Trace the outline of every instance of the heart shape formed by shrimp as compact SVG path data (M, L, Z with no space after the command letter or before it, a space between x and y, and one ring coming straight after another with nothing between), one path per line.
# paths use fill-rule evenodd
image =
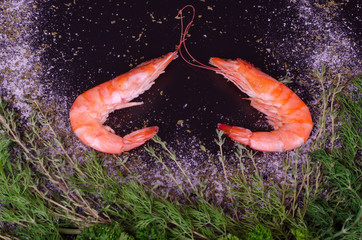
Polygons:
M248 129L224 124L218 124L218 128L223 131L231 138L254 149L267 152L277 152L295 149L300 146L309 138L313 125L311 115L307 106L295 93L283 84L259 70L249 63L240 59L234 60L226 60L214 57L209 60L214 67L203 64L191 56L185 44L187 33L194 19L196 9L191 5L187 5L179 11L178 16L181 21L181 33L179 45L176 50L156 59L151 60L139 65L135 68L111 80L101 84L83 93L77 97L70 110L70 120L71 126L77 137L85 144L101 152L116 154L133 149L143 144L158 132L158 126L144 128L133 132L123 137L116 135L110 127L103 125L110 113L115 110L142 104L142 102L130 102L150 88L158 77L173 59L177 58L177 51L185 61L191 65L214 71L223 75L237 86L240 90L249 95L252 106L266 115L269 123L275 129L270 132L253 132ZM193 9L193 15L191 20L184 30L182 11L189 6ZM194 62L188 61L183 55L181 46L187 54Z

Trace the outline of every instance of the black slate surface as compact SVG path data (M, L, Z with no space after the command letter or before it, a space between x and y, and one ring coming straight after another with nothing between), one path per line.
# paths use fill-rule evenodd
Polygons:
M179 9L188 4L193 4L196 10L195 20L187 40L188 47L193 56L202 62L207 63L209 58L213 56L232 59L237 58L245 59L275 78L280 78L286 74L286 63L289 72L295 75L305 72L310 64L303 59L304 53L295 52L285 57L282 63L277 56L291 49L296 39L307 36L315 37L301 21L300 14L300 4L293 1L168 1L164 0L150 1L112 1L79 1L66 3L52 2L40 3L41 28L39 32L44 33L36 44L49 44L50 46L43 56L43 61L48 63L49 68L47 73L48 79L58 79L52 83L55 92L69 97L69 108L76 97L84 91L127 71L144 61L157 57L174 50L179 41L180 31L180 22L175 17ZM120 136L140 127L156 125L160 127L159 136L170 143L177 136L187 134L198 137L208 148L214 146L215 130L218 122L247 127L254 131L270 129L263 119L262 115L249 105L249 101L241 98L247 97L232 84L216 73L190 66L179 58L170 64L165 73L159 77L151 89L134 101L145 101L144 105L118 111L111 114L108 123ZM353 37L360 37L358 13L353 3L345 3L334 21L342 21ZM311 97L306 87L295 82L289 85L307 103ZM191 16L189 7L184 13L186 23ZM312 44L305 40L306 46ZM302 51L309 51L305 46Z

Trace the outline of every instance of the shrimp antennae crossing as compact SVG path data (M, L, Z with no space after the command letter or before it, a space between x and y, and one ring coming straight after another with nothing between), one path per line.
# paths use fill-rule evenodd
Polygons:
M206 65L195 59L190 53L186 45L186 38L190 28L194 20L195 16L195 9L193 5L186 5L180 10L179 11L177 16L175 16L180 18L181 29L180 38L180 42L178 47L176 51L178 51L182 59L187 63L192 66L193 66L210 70L216 71L218 69L217 68ZM192 8L193 14L192 12L192 17L190 21L187 25L185 29L184 28L183 15L183 11L188 7ZM183 54L182 51L182 45L187 54L194 62L199 63L197 64L193 63L186 59Z

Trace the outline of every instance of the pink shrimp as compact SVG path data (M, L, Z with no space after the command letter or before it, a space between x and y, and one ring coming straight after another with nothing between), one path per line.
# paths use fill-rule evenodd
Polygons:
M249 63L240 59L234 60L226 60L214 57L210 59L210 63L216 67L215 71L223 75L229 80L233 82L238 88L249 96L253 107L266 115L269 124L273 126L274 130L270 132L253 132L248 129L224 124L218 124L218 128L223 131L231 138L256 150L268 152L277 152L291 150L299 147L307 141L313 127L313 124L310 112L305 103L291 90L283 84L259 70Z
M158 127L156 126L146 128L135 131L123 137L116 135L112 129L108 126L103 125L110 113L115 110L142 104L142 102L129 102L133 99L137 97L151 87L158 76L164 72L164 70L173 59L177 58L177 53L185 39L182 24L180 41L176 50L161 57L141 64L132 70L109 81L101 84L83 93L77 97L70 110L70 118L71 126L77 137L85 144L99 151L114 154L119 154L137 147L143 144L154 136L158 131ZM187 25L185 33L190 28L192 21ZM188 5L179 11L178 16L182 15L182 10L190 5Z
M177 57L177 51L166 54L159 58L148 61L139 65L135 68L113 79L88 90L77 97L70 110L70 120L71 126L77 137L85 144L99 151L112 154L119 154L137 147L143 144L154 136L159 131L157 126L144 128L133 132L123 137L116 135L110 127L103 125L111 111L143 104L143 102L129 102L146 91L153 85L156 78L161 74L171 61Z
M184 58L180 47L178 50L182 58L188 63L193 66L199 67L214 71L223 75L229 80L233 82L240 90L249 95L252 106L266 115L269 124L273 126L274 130L270 132L253 132L248 129L219 123L218 128L228 135L232 139L259 151L272 152L277 152L291 150L301 146L309 138L313 125L311 115L308 108L302 100L291 90L283 84L259 70L249 63L240 59L234 60L226 60L214 57L210 59L210 64L216 67L208 66L196 60L189 52L186 46L186 34L190 27L195 15L195 9L191 4L180 10L179 14L181 21L181 42L183 47L187 54L194 62L191 62ZM182 11L187 7L191 7L193 11L193 15L191 21L183 32Z

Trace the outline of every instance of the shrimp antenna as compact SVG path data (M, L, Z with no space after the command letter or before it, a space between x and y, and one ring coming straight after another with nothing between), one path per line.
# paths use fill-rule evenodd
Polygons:
M180 37L180 41L177 49L175 50L179 52L179 53L181 57L184 61L190 65L197 67L206 69L211 70L216 70L217 68L206 65L195 59L190 53L186 45L186 38L189 30L194 20L195 16L195 9L193 5L186 5L180 10L179 11L177 16L175 16L180 18L181 28ZM192 17L190 21L187 25L185 29L184 28L183 16L183 12L187 7L191 7L193 11L193 13ZM191 62L185 58L182 52L182 45L187 54L193 61L197 63L197 64Z

